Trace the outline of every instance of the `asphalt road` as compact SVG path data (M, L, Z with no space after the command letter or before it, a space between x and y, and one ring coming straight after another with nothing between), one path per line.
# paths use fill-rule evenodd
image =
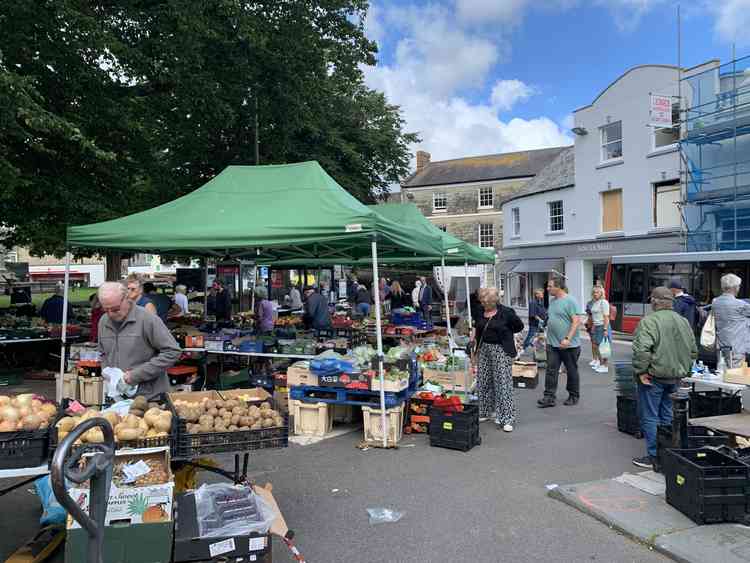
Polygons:
M361 434L354 433L306 447L293 446L285 450L260 452L253 461L253 477L258 483L273 482L275 494L290 527L295 530L297 544L308 561L325 563L420 562L440 563L457 562L571 562L644 563L668 561L665 557L619 534L595 520L547 496L547 485L597 480L634 470L630 458L642 454L643 443L615 430L615 397L609 377L588 370L589 350L582 354L582 401L577 407L563 407L564 390L558 407L541 410L534 405L542 390L518 390L520 416L515 433L505 434L488 423L481 425L483 443L468 454L430 447L426 436L407 436L399 450L355 449ZM40 509L35 497L23 489L1 500L5 509L0 520L0 555L3 559L25 537L33 535ZM371 526L365 509L383 506L405 512L402 521ZM275 542L274 562L294 561L284 545ZM617 355L630 352L628 344L615 344Z

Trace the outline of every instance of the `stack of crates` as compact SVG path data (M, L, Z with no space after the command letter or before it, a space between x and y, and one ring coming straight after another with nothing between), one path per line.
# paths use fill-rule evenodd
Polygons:
M459 450L465 452L482 443L479 433L479 407L475 404L465 404L462 412L446 412L436 407L429 407L429 424L430 446L440 447Z
M666 484L666 502L700 525L727 522L746 523L750 493L750 465L710 448L685 450L670 449L664 457L664 472Z
M615 390L617 397L617 426L619 431L625 433L641 438L640 422L638 412L636 384L634 378L634 374L632 365L630 361L616 361L611 363L614 369L614 378Z

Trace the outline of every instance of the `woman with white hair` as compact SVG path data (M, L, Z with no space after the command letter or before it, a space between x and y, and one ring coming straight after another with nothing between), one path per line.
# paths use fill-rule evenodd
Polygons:
M728 367L738 367L750 352L750 303L737 298L742 281L740 277L732 273L724 275L721 279L722 295L714 299L712 303L712 310L716 326L717 350L724 350L724 358ZM732 361L730 366L730 353L730 349Z
M255 292L255 322L258 332L268 334L273 332L274 326L274 307L268 298L268 290L264 287L256 287Z
M180 307L180 312L176 316L182 317L188 314L189 312L188 300L186 295L187 291L187 287L182 284L178 284L175 288L174 301L176 305Z

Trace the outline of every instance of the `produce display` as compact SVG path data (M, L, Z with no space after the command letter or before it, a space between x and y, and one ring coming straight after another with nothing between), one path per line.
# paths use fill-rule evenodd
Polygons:
M228 400L205 398L199 401L193 401L177 399L174 403L178 416L186 421L188 433L194 434L218 432L225 432L258 430L284 426L284 420L280 413L272 409L270 403L264 402L259 406L247 406L244 401L232 399Z
M48 428L55 417L58 409L56 405L41 395L29 394L21 394L14 396L0 395L0 432L33 431Z
M113 468L112 481L117 487L130 486L140 487L144 486L165 484L170 481L170 475L168 469L161 459L147 459L138 463L145 463L148 467L148 471L132 480L127 472L127 467L133 464L130 462L116 462Z
M67 436L73 429L86 420L100 417L106 419L113 428L116 442L121 443L153 438L167 438L172 427L172 413L163 406L156 403L148 403L143 396L138 396L133 401L128 414L123 417L113 411L102 411L92 408L88 408L82 413L60 419L56 425L58 433L58 442ZM76 443L102 443L104 439L103 431L97 427L86 432Z

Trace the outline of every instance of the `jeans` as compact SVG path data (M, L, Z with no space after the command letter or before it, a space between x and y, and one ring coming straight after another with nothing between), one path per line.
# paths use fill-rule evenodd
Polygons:
M538 326L529 324L528 331L527 335L525 339L522 347L524 351L530 346L532 345L534 337L535 337L539 330Z
M639 380L637 384L638 392L638 407L641 429L647 443L647 454L652 457L657 456L657 425L671 425L673 416L671 395L676 389L676 384L664 384L652 379L652 385L644 385Z
M358 313L364 316L369 316L370 310L370 304L368 303L361 303L357 304L356 309Z
M580 394L580 381L577 363L580 355L580 347L568 348L558 348L547 346L547 367L546 371L544 396L555 400L557 391L559 375L559 371L561 364L565 366L567 373L567 383L566 388L570 396L574 398L579 398Z

